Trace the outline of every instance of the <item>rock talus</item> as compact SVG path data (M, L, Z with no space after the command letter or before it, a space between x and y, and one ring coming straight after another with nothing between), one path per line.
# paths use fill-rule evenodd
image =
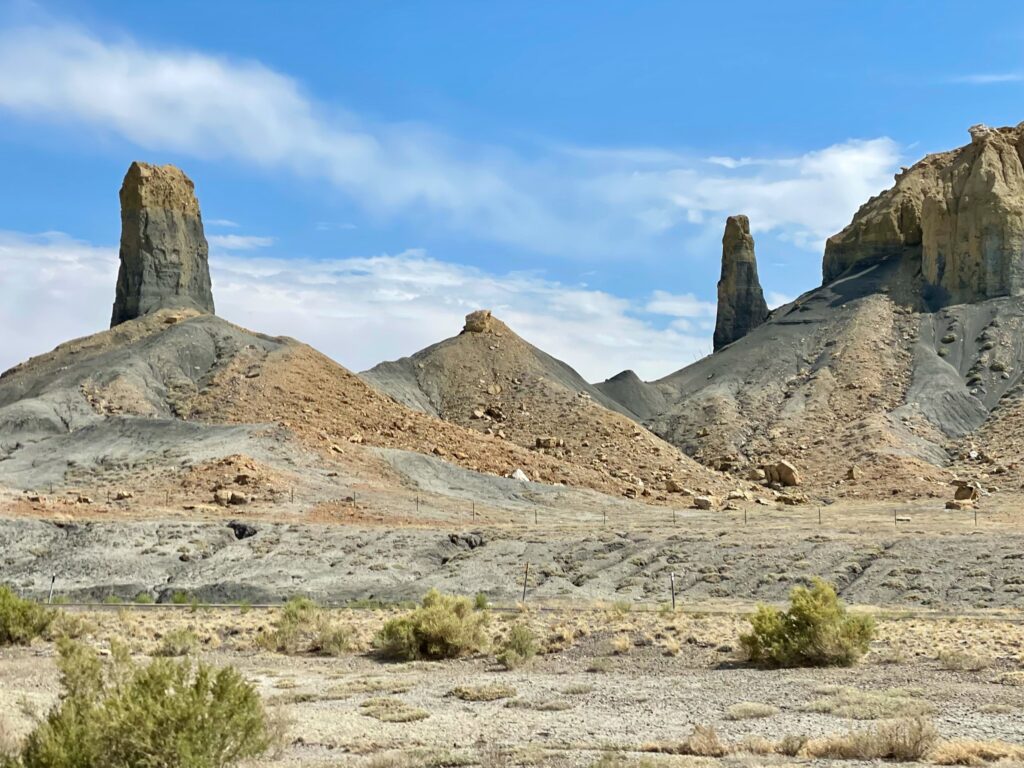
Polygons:
M759 281L754 250L754 241L750 233L748 216L738 215L727 218L723 241L721 277L718 283L717 318L713 341L715 351L739 339L764 322L768 316L768 310Z
M827 241L822 275L826 284L853 267L865 267L893 257L911 260L921 273L926 300L935 305L956 304L1024 293L1024 123L1013 128L991 128L981 125L970 128L971 143L953 151L930 155L896 176L895 186L863 204L847 227Z
M208 246L193 183L180 169L170 165L158 166L133 161L125 176L120 192L122 229L120 245L120 265L111 322L111 327L162 309L188 308L212 314L214 310L208 261Z

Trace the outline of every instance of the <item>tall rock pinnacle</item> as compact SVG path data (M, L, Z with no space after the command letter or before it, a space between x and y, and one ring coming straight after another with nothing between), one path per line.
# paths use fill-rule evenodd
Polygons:
M748 216L738 215L727 218L723 241L721 277L718 283L717 318L713 341L716 350L739 339L764 322L768 315L768 310L759 281L754 250L754 241L750 233Z
M164 308L189 308L208 313L214 312L208 261L208 246L192 181L177 167L170 165L158 166L134 161L126 173L120 192L122 229L120 247L120 266L110 327Z

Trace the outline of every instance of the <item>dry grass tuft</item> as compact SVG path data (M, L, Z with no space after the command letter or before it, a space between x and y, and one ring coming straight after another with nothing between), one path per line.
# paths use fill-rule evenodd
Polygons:
M914 697L911 692L901 689L890 689L883 691L860 691L850 688L827 689L829 695L813 700L804 707L804 711L829 714L849 719L860 720L872 720L898 718L911 718L929 714L935 710L930 703Z
M771 717L779 713L779 709L772 705L762 703L750 702L740 702L729 707L726 711L726 720L741 720L754 719Z
M816 759L843 759L866 760L893 759L907 762L923 760L938 742L938 733L929 720L919 717L887 721L868 729L808 740L799 755Z
M1024 761L1024 747L1001 741L989 741L959 740L942 742L929 755L930 761L942 765L966 765L971 766L1004 760L1011 761Z
M517 709L523 709L536 711L549 712L563 711L573 708L573 703L562 699L542 699L538 700L512 699L505 704L506 708Z
M360 705L363 710L363 714L383 722L396 723L406 723L425 719L430 716L427 711L414 707L399 699L391 697L377 697L366 700Z
M939 651L937 659L942 667L947 670L960 671L979 671L988 668L992 662L991 658L983 655L960 649L944 649Z
M485 702L514 697L516 695L516 691L513 687L502 684L489 684L491 685L469 686L461 686L457 687L450 692L450 695L465 701Z

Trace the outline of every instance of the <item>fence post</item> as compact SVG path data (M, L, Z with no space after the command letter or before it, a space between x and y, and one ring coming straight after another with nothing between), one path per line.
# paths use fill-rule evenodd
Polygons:
M672 609L674 613L676 606L675 576L675 573L671 571L670 576L671 593Z
M47 604L51 604L53 595L55 581L56 579L56 574L52 574L51 583L48 596Z
M522 596L522 602L526 603L525 602L527 593L527 589L529 569L529 562L527 562L525 567Z

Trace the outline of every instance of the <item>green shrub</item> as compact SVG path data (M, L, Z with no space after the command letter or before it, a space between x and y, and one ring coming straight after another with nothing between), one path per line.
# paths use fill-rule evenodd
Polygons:
M193 601L188 592L184 591L175 591L171 596L170 602L175 605L184 605L189 604Z
M199 645L198 638L192 630L185 628L180 628L171 631L165 635L154 655L165 657L176 657L185 656L195 653Z
M823 666L850 666L867 651L874 634L874 621L868 616L848 614L845 605L839 600L833 587L820 579L815 579L812 588L796 587L791 591L791 608L784 612L762 604L750 619L753 632L740 637L740 643L752 661L778 667Z
M0 586L0 646L9 645L27 645L34 639L47 633L56 616L54 612L39 604L19 597L8 587Z
M134 599L135 604L152 604L155 602L153 596L148 592L139 592Z
M486 594L481 592L482 593L477 593L474 599L474 606L476 610L485 610L489 608L489 604L488 599Z
M255 690L233 668L216 669L186 660L157 659L145 666L134 663L123 648L115 648L110 663L104 664L94 650L65 640L59 644L62 698L31 734L11 766L19 768L127 768L137 766L151 768L219 768L264 753L272 741L267 715Z
M536 638L532 630L524 624L516 624L511 627L507 636L501 643L496 655L497 661L507 669L513 669L522 665L534 657L538 650Z
M308 598L294 597L284 604L275 622L274 631L262 633L257 640L258 644L267 649L289 654L309 652L329 656L338 656L352 649L352 633L348 627L334 622L329 611Z
M424 597L420 606L404 616L388 620L375 639L374 644L385 657L401 660L432 659L452 658L479 651L486 646L485 629L489 620L488 612L474 610L473 603L469 598L441 594L435 589L431 589Z

